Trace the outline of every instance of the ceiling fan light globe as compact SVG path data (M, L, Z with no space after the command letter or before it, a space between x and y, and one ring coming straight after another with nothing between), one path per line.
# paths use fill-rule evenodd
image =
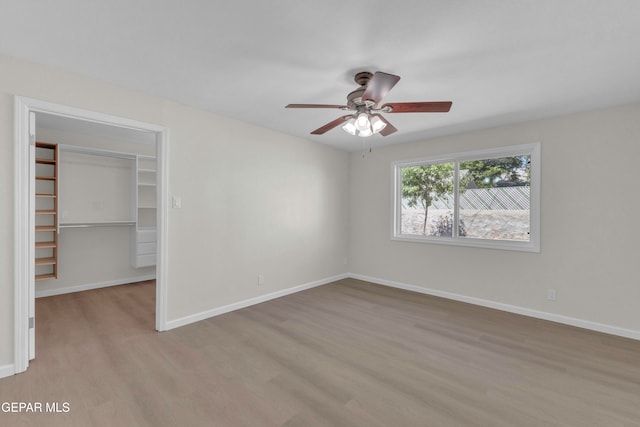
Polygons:
M350 118L345 124L342 128L343 130L351 135L356 135L356 131L357 131L354 118Z
M363 131L370 130L371 125L370 122L368 115L365 113L360 113L355 123L356 128L360 131L362 132Z
M372 135L373 135L373 133L370 127L369 128L364 130L360 130L358 133L358 136L363 137L368 137Z
M371 128L373 133L376 134L378 133L385 128L387 124L377 116L373 116L371 120Z

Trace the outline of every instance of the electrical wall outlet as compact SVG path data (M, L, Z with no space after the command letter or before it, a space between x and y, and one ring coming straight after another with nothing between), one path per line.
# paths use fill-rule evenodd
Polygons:
M261 274L257 276L257 284L259 285L263 285L264 283L264 276Z
M557 290L555 289L548 289L547 292L547 299L553 301L555 301L557 297Z

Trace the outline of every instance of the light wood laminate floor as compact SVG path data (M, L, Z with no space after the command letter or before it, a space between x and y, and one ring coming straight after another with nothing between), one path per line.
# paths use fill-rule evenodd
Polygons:
M150 282L37 299L37 358L25 373L0 380L0 402L69 402L69 413L16 414L0 412L1 426L306 426L640 426L640 342L358 281L346 279L163 333L154 332L154 283Z

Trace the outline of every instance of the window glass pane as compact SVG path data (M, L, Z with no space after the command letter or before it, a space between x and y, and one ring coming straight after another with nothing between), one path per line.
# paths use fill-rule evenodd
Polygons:
M484 239L522 241L530 241L530 185L531 181L530 170L531 155L514 156L461 162L459 166L459 203L460 237Z
M452 232L454 201L454 163L439 163L428 165L413 166L401 168L402 186L402 196L400 234L423 236L452 236Z

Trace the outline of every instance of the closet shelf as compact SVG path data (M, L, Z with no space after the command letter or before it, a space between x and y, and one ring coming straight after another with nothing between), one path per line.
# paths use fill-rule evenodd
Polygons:
M36 194L36 197L47 198L55 198L58 196L55 194L49 194L40 193Z
M35 248L38 249L52 248L56 248L57 246L56 242L52 241L50 242L36 242L35 244Z
M58 277L54 274L50 273L50 274L35 275L35 281L48 280L55 279Z
M58 213L54 210L37 210L35 211L36 215L55 215Z
M55 181L57 178L54 176L36 176L36 180L46 180Z
M36 232L50 232L57 231L57 227L54 225L46 225L42 226L36 226L35 229Z
M56 258L54 257L50 257L46 258L39 258L35 259L35 264L36 266L47 265L55 265L56 263Z
M36 158L35 161L38 164L47 164L54 165L57 163L56 159L38 158Z

